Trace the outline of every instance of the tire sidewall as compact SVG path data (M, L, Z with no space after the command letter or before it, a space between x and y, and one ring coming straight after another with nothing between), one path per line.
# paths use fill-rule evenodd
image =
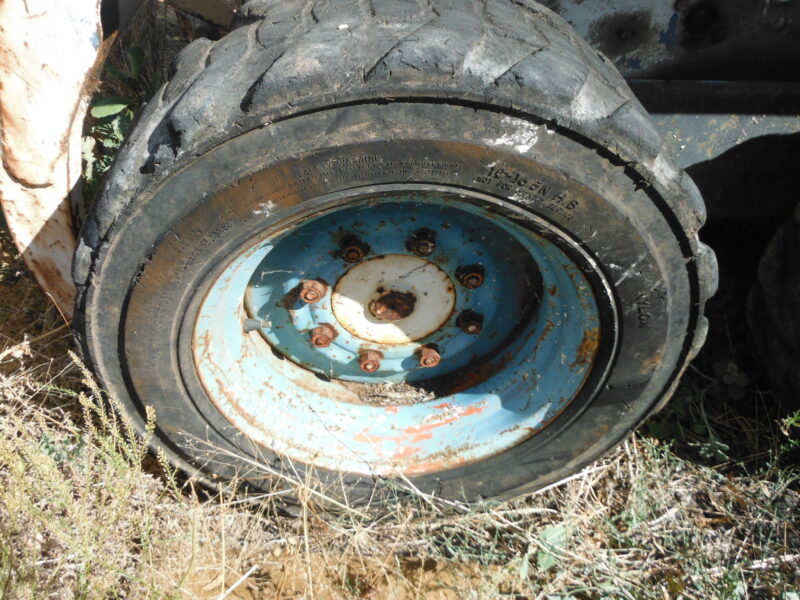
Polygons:
M259 461L278 467L283 459L245 439L224 419L194 381L189 360L178 349L189 334L188 327L209 283L238 250L302 212L312 211L319 197L352 188L410 182L455 186L504 199L567 232L596 263L613 288L614 309L619 316L618 348L601 392L577 411L569 411L547 429L554 435L536 436L501 454L476 464L413 479L418 488L452 498L500 497L553 482L601 454L634 427L667 390L688 349L693 313L690 270L680 251L681 236L657 204L627 176L626 171L575 140L544 125L491 110L419 102L346 106L308 114L250 131L198 157L186 158L158 177L158 184L140 194L140 203L119 220L100 269L96 272L87 307L104 307L104 318L87 318L87 343L105 385L127 393L121 399L137 421L142 421L145 403L155 405L159 438L182 463L228 476L250 469ZM354 502L367 497L377 482L369 478L316 470L321 480L334 483L343 478ZM204 468L203 455L219 464Z

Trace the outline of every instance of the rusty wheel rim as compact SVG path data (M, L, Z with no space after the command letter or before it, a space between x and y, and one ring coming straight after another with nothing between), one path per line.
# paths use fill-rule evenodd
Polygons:
M580 395L585 402L599 387L613 351L598 361L601 346L615 346L613 319L599 308L598 295L610 295L606 280L578 245L548 223L534 219L535 227L521 226L514 217L518 210L501 201L444 189L437 191L351 193L328 209L301 217L241 251L211 286L194 323L193 357L204 389L223 415L252 440L291 458L334 471L386 475L399 472L414 475L444 470L493 456L542 431ZM300 297L309 281L319 282L324 294L312 303ZM330 344L311 343L323 328ZM436 360L420 361L425 349L435 352ZM397 273L417 273L420 277L400 277Z

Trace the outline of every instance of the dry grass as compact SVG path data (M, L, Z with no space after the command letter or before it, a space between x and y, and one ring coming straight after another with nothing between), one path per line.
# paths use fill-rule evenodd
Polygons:
M785 482L729 477L676 457L664 445L637 437L574 479L546 492L483 511L426 497L413 497L398 506L395 513L375 522L352 510L334 517L319 512L309 500L298 518L279 517L269 499L241 499L221 493L206 496L166 475L157 478L143 467L146 441L136 437L124 421L106 408L93 388L74 397L83 410L79 424L62 410L27 401L24 373L3 379L3 407L0 420L0 588L10 598L221 598L433 598L566 597L565 589L575 597L698 598L777 597L790 587L800 560L796 515L799 497Z
M280 516L275 497L243 498L195 489L146 452L146 444L102 398L89 376L68 355L69 333L12 252L7 235L2 239L5 262L0 271L0 333L6 341L0 348L0 598L265 598L438 600L508 598L781 598L795 600L800 582L800 501L796 451L777 423L773 403L748 382L746 402L763 405L755 411L737 411L735 403L711 401L720 393L739 395L737 373L714 374L718 352L687 377L672 410L607 457L561 485L513 502L480 508L449 503L399 488L396 511L375 521L356 510L326 516L301 480L288 482L306 501L298 518Z

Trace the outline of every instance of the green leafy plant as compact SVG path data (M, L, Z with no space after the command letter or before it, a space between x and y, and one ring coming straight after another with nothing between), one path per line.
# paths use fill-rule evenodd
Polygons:
M567 539L567 530L563 523L546 527L541 530L539 534L542 544L542 549L537 553L536 557L537 567L543 571L548 571L558 564L560 552L566 547Z
M794 449L800 449L800 410L798 410L781 420L781 432L787 437L787 446Z
M89 126L82 142L82 153L84 188L84 197L93 198L103 177L112 164L114 156L126 137L134 118L136 102L132 98L132 89L142 74L144 55L142 48L133 47L126 54L127 73L107 64L105 70L108 76L119 84L124 89L131 91L130 98L119 95L108 95L100 93L94 96L89 111Z

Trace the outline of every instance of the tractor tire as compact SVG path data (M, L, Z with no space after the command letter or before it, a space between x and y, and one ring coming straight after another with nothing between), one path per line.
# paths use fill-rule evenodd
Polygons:
M509 498L557 481L606 453L666 401L706 335L703 306L716 287L715 255L696 236L706 217L702 200L690 178L676 167L645 111L611 63L592 49L558 16L532 1L252 1L241 10L241 26L219 41L196 40L180 53L171 79L142 111L81 231L73 272L79 291L74 329L84 356L105 389L117 396L139 429L144 427L146 406L156 409L154 442L176 465L204 480L236 479L262 490L281 480L312 482L336 503L382 505L396 497L398 481L439 497L469 501Z
M761 359L773 393L791 407L800 408L800 267L800 204L792 217L780 227L767 247L759 265L758 274L748 299L747 316L751 334L757 354Z

